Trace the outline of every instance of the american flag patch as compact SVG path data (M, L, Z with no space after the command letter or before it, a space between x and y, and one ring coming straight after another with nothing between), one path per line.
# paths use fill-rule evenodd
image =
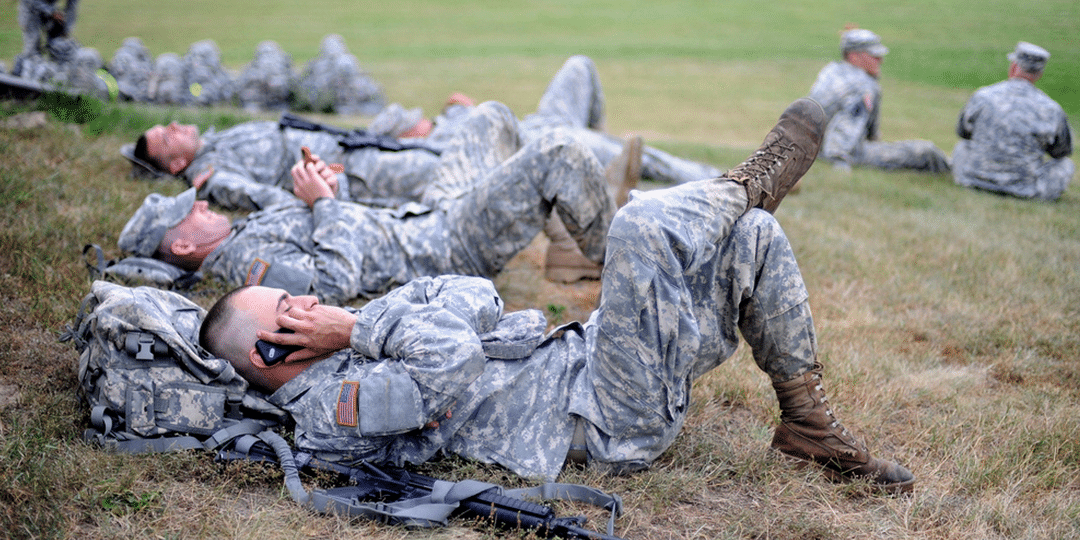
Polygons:
M270 263L258 258L256 258L249 269L244 285L260 285L266 273L270 266Z
M357 399L359 382L344 381L340 390L337 403L336 418L338 424L343 426L352 427L357 427Z

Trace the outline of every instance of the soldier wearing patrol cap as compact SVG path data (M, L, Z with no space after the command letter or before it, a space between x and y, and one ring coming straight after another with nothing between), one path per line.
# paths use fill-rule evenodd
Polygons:
M910 169L933 173L947 172L949 168L948 157L930 141L912 140L889 142L878 141L881 89L878 81L883 57L889 52L878 35L868 29L855 28L844 31L841 37L840 48L843 60L830 63L821 70L808 96L823 105L829 122L819 156L839 167L848 168L853 165L864 165L886 169Z
M1068 156L1072 153L1071 130L1062 107L1034 85L1041 76L1051 54L1040 46L1020 41L1013 52L1007 55L1010 62L1007 80L977 90L962 110L958 120L957 133L960 138L953 151L953 176L956 184L1026 198L1057 200L1067 187L1075 171L1075 165Z

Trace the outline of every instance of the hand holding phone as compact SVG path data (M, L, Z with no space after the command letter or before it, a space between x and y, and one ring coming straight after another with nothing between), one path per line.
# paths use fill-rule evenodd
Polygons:
M273 366L285 358L290 354L296 351L303 349L304 347L297 345L285 345L268 342L260 339L256 342L255 346L258 353L267 367ZM287 328L281 328L275 333L286 334L291 334L295 332Z

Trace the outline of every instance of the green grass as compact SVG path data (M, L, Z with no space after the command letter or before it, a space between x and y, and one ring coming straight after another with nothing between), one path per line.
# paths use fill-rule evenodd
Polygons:
M858 485L836 485L767 451L777 412L771 390L745 350L697 382L687 425L674 446L646 473L611 479L571 468L560 480L590 484L622 495L627 506L616 533L629 538L1067 538L1080 536L1080 277L1080 191L1075 183L1056 204L1034 203L962 189L943 176L856 169L846 174L817 163L776 214L794 245L810 294L829 394L845 424L865 438L873 452L902 461L921 478L913 497L894 499L867 496ZM741 1L464 3L405 1L372 6L315 0L304 2L84 1L76 37L108 58L126 36L140 36L153 52L184 52L194 40L215 39L229 67L239 70L262 39L276 39L301 66L314 56L325 33L340 32L359 61L384 85L388 99L435 113L452 90L506 102L519 114L530 113L552 73L570 53L594 56L606 89L610 132L640 132L649 143L683 156L730 168L754 148L788 102L806 93L819 67L836 57L837 30L850 21L878 31L892 50L884 66L883 139L925 138L952 152L955 116L974 88L1005 77L1005 55L1019 39L1037 42L1053 53L1042 87L1077 119L1080 5L1071 1L966 3L961 1L772 3ZM132 457L107 454L79 442L89 414L78 401L74 350L56 339L90 288L80 250L94 242L116 257L116 235L148 192L179 193L180 183L133 181L117 149L151 124L173 120L225 127L249 117L233 109L163 109L50 96L35 104L0 102L0 119L32 109L51 111L49 124L36 130L0 128L0 403L0 530L12 538L494 538L494 531L459 522L441 531L405 531L363 521L313 515L288 500L276 471L249 464L216 465L204 454ZM543 243L535 242L495 280L509 306L542 308L564 321L584 317L596 285L553 286L542 279ZM426 474L523 485L500 470L451 459L426 466ZM12 0L0 12L0 57L9 63L21 45ZM595 526L605 518L590 508L561 505L563 514L585 513ZM210 283L193 294L205 306L221 291ZM344 124L363 123L365 118L326 118Z

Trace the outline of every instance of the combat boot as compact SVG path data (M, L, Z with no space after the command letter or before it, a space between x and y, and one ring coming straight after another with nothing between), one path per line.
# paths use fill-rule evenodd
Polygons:
M602 272L602 264L596 263L584 256L576 242L571 236L554 209L545 223L544 232L550 241L545 258L545 276L548 281L567 283L572 283L584 279L599 279Z
M896 463L872 457L864 444L842 426L829 405L821 381L822 366L816 362L812 370L791 380L773 384L780 406L782 423L776 428L771 446L785 454L806 462L811 462L821 466L827 475L834 480L866 479L875 486L889 493L897 494L911 491L916 481L911 472Z
M633 136L626 140L622 151L608 166L605 170L605 177L614 198L617 208L624 206L627 201L629 192L636 188L641 177L643 142L641 136Z
M742 163L726 173L725 177L745 186L749 202L748 208L763 208L771 213L775 212L781 201L814 162L818 153L826 125L826 117L820 104L808 98L802 98L794 102L784 111L775 127L768 133L759 149Z
M550 241L545 259L545 276L548 281L570 283L585 279L600 279L603 266L588 259L568 232L557 214L553 211L548 218L544 230ZM640 178L643 142L639 135L626 140L622 152L605 168L605 178L617 207L623 206L627 200L629 192L636 187Z

